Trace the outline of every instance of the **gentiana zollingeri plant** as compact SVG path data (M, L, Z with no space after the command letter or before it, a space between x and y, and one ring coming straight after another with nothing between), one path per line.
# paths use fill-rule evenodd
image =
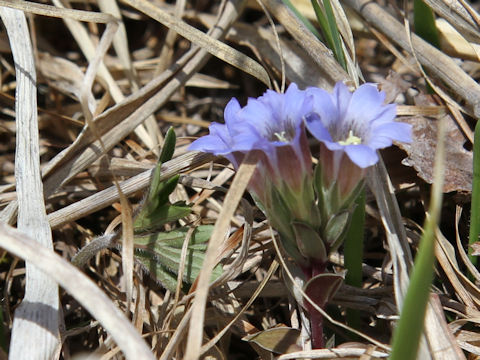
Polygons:
M328 271L328 259L330 253L337 250L342 243L348 230L356 198L363 189L366 170L378 161L377 150L392 145L393 140L405 142L411 141L411 128L408 124L396 122L396 105L384 104L385 94L377 89L375 84L363 84L353 93L342 83L337 83L332 93L322 89L311 87L301 91L293 82L283 94L270 90L258 98L250 98L243 109L235 97L228 103L224 112L225 124L214 123L209 126L209 134L198 139L191 144L189 149L226 157L236 169L247 153L253 153L257 160L257 167L248 187L250 193L273 227L278 233L284 255L301 275L304 293L323 309L342 284L343 276ZM323 323L322 315L308 302L297 296L297 300L309 315L313 348L324 348ZM307 130L318 140L320 149L317 167L313 168L312 157L307 137Z
M134 218L134 253L135 259L148 274L161 285L172 292L176 291L182 255L182 248L187 237L189 241L186 255L185 266L181 280L183 289L187 290L199 274L203 262L208 240L213 229L213 225L199 225L191 232L189 226L176 227L168 232L164 230L164 225L174 223L190 214L192 209L184 202L170 203L169 197L176 187L179 180L179 174L168 178L163 178L161 170L163 164L172 159L176 143L176 137L172 127L166 134L164 144L157 164L153 172L149 189ZM121 233L117 232L96 238L78 252L72 260L75 265L81 267L100 250L119 246L117 239ZM214 279L219 277L222 272L221 266L217 266L212 275Z

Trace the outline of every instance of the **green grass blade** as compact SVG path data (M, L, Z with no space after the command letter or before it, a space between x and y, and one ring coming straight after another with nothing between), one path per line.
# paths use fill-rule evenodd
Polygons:
M473 173L472 192L471 209L470 222L469 241L469 245L471 245L479 240L480 230L480 123L478 120L475 129L474 139L473 158ZM477 257L471 255L473 250L470 246L468 250L470 261L475 265L477 265Z
M431 8L421 0L414 0L414 23L415 33L429 43L439 49L440 49L440 42L437 28L435 22L435 16ZM426 86L428 93L432 94L436 93L427 82Z
M347 71L347 67L345 57L343 51L342 45L342 41L337 27L336 21L331 4L329 0L323 0L323 10L317 0L311 0L312 5L314 9L316 16L321 28L325 38L326 44L333 52L335 57L341 66Z
M315 12L318 21L327 44L326 45L331 49L335 48L334 47L333 40L330 27L328 23L328 19L327 19L323 9L319 6L318 0L311 0L311 3Z
M431 8L421 0L414 0L414 21L415 33L435 47L440 49L440 42L437 28L436 27L434 14Z
M337 25L335 16L331 5L330 0L323 0L324 7L327 20L330 31L332 37L333 47L332 49L334 53L335 57L341 66L348 72L347 66L343 49L342 45L342 41Z
M410 276L410 283L402 307L398 323L393 335L392 350L390 360L416 360L421 337L423 330L427 305L429 297L431 284L433 280L434 272L435 252L435 232L440 218L443 190L445 163L444 165L445 153L443 138L445 138L445 122L441 120L438 127L438 139L435 160L434 179L430 204L429 215L426 220L424 230L416 257L413 269Z
M301 14L291 2L290 0L283 0L283 3L301 20L305 25L317 38L321 38L321 34L319 33L315 27L306 17Z
M347 272L345 279L346 284L357 287L362 287L362 271L363 249L365 214L365 192L363 189L356 201L357 205L352 216L351 224L344 243L344 261ZM347 321L348 325L356 329L360 329L360 314L358 310L352 309L347 309Z
M422 237L411 278L410 284L404 302L400 318L394 333L392 351L390 360L415 360L417 355L420 339L423 329L424 321L431 283L433 279L435 233L436 222L430 218L427 222L424 233Z

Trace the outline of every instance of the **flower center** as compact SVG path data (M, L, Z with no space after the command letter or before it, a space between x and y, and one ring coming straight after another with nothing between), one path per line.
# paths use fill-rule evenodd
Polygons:
M286 131L281 131L280 133L276 132L273 134L278 140L278 141L286 143L289 141L286 137Z
M352 130L350 130L348 136L346 140L339 141L337 142L341 145L358 145L362 143L362 139L361 138L354 135Z

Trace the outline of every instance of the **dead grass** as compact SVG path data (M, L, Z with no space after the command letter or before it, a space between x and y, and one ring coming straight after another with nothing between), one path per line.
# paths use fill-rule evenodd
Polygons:
M441 17L442 52L406 30L403 9L381 2L346 0L346 15L339 18L350 63L350 75L337 64L328 51L278 0L262 1L276 25L273 29L259 4L253 1L165 1L123 0L29 2L17 0L0 0L3 30L0 34L0 221L17 227L0 226L0 283L1 297L0 358L24 359L83 358L85 353L99 359L191 359L204 358L227 359L272 358L268 345L249 336L259 331L287 325L293 332L287 335L302 340L302 317L283 283L289 272L278 258L266 220L244 191L254 166L247 161L235 175L226 161L186 151L189 142L204 134L211 121L222 121L224 106L233 95L243 104L248 96L259 96L268 86L281 90L283 81L331 89L336 81L358 82L355 74L380 84L388 99L399 103L399 116L414 126L414 143L382 152L384 162L371 171L367 202L367 223L362 289L343 286L328 310L327 332L333 349L309 351L296 343L273 354L281 359L322 358L382 358L388 354L390 339L408 281L408 272L415 254L430 195L439 119L446 124L443 216L437 231L437 269L427 316L421 359L473 359L479 357L480 276L467 277L466 249L472 174L472 128L480 115L479 54L480 35L477 10L464 2L427 1ZM131 233L125 230L142 199L164 141L163 135L173 125L178 140L173 159L163 164L162 179L183 174L171 200L192 203L193 214L179 222L166 225L165 231L186 224L216 224L207 248L204 266L191 289L166 290L134 261ZM108 243L79 269L69 263L78 250L103 234ZM359 309L362 327L353 330L346 326L345 309ZM313 21L309 0L291 1ZM219 262L223 267L223 275L209 286L210 274ZM343 270L342 250L331 258L332 269ZM32 40L33 47L24 46L15 37ZM427 80L439 95L428 95ZM112 239L119 246L105 249ZM28 26L17 27L24 17ZM35 326L35 318L44 325Z

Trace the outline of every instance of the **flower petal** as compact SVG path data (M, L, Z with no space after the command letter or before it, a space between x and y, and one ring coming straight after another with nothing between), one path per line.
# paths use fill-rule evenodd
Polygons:
M310 114L305 117L305 123L307 128L312 135L318 140L324 142L322 141L334 142L330 134L321 117L318 113L315 112Z
M226 126L222 124L216 123L212 123L209 127L210 134L202 137L196 140L189 146L189 150L194 150L213 153L215 155L222 155L230 153L232 150L233 141L229 134Z
M292 83L289 87L285 93L285 97L283 107L283 113L288 115L284 120L290 121L292 125L297 129L301 124L304 116L312 111L311 106L312 106L311 101L307 101L307 99L305 91L299 90L296 84Z
M378 91L375 85L371 84L363 84L354 92L352 94L350 102L344 116L345 123L349 125L350 128L365 130L369 123L378 117L383 113L384 109L383 105L385 94ZM394 119L391 117L390 121Z
M345 148L345 152L354 163L361 168L365 168L374 165L378 160L378 156L375 150L365 145L346 145Z
M386 123L379 126L373 127L372 132L373 136L388 136L397 141L406 142L412 142L411 135L412 125L407 123L398 122L394 122Z
M332 98L333 102L337 109L338 116L340 120L344 119L347 110L348 110L352 95L347 86L342 82L337 82L335 86L333 91Z
M336 106L332 100L332 95L326 91L322 89L312 87L307 89L306 91L308 95L312 96L312 111L316 113L320 121L324 127L328 129L335 123L339 121L339 115L338 110Z
M370 124L373 126L377 126L384 123L388 123L394 121L396 117L397 113L396 104L386 104L381 107L375 117L370 120Z

